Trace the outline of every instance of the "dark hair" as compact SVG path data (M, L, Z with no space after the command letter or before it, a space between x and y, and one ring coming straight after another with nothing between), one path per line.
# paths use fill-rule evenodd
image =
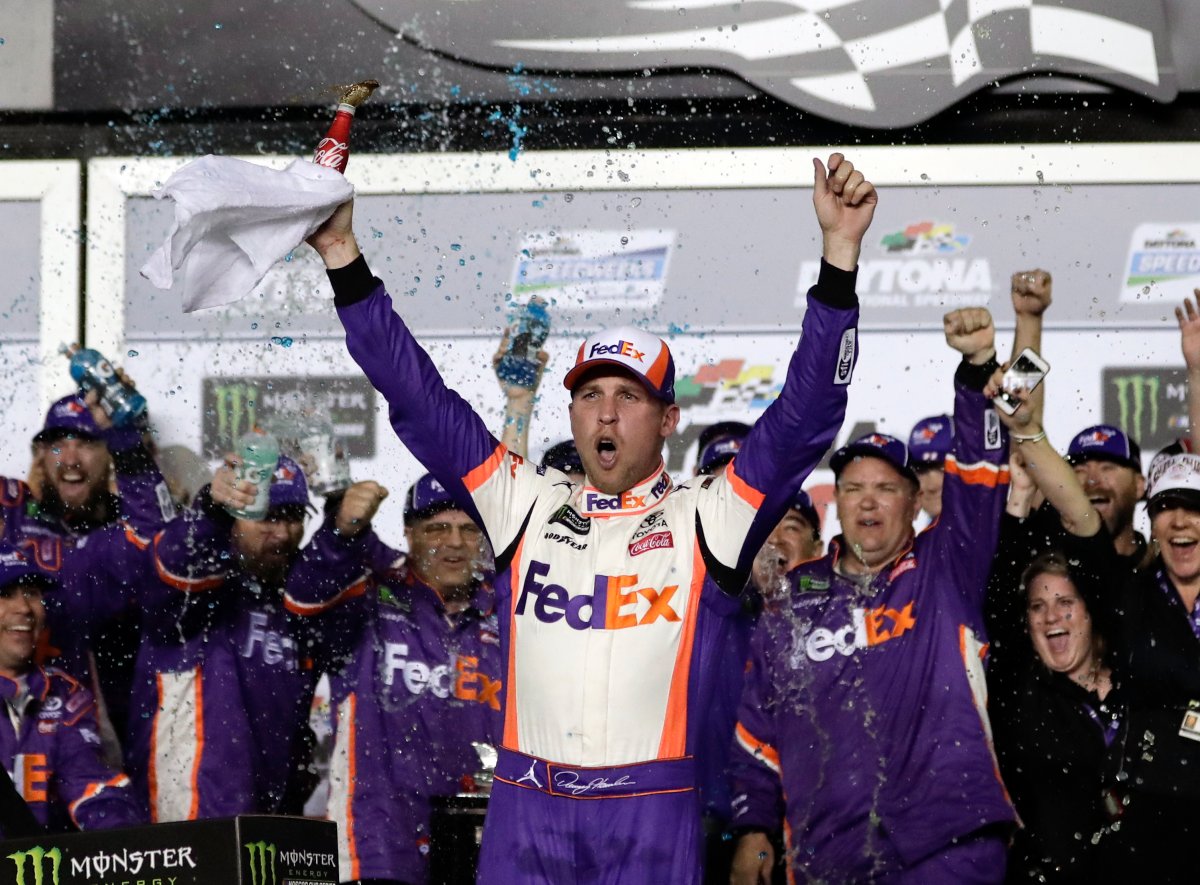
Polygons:
M1059 550L1048 550L1035 557L1024 570L1021 577L1020 586L1027 600L1032 583L1041 575L1051 575L1066 578L1087 610L1091 625L1092 640L1095 651L1099 659L1108 662L1108 645L1105 638L1106 630L1097 615L1103 606L1093 605L1096 595L1090 591L1096 579L1083 571L1079 563L1071 560ZM1029 623L1026 619L1026 631Z

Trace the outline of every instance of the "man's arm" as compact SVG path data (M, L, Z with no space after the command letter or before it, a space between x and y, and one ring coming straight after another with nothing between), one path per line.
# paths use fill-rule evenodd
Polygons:
M540 349L535 356L539 364L532 387L524 387L506 382L497 375L505 401L500 441L507 450L528 459L528 441L533 412L537 399L537 393L543 378L544 370L549 358L548 352ZM493 370L498 369L500 361L507 347L507 333L493 359Z
M709 551L731 572L722 586L729 592L740 592L757 552L806 479L834 439L845 415L848 388L856 359L858 306L854 288L860 246L878 203L874 186L840 154L832 155L827 168L814 158L814 210L822 230L823 256L818 282L809 293L800 342L792 357L780 396L756 423L717 489L717 497L701 503L701 526ZM749 509L730 507L732 496L749 505ZM741 512L746 521L738 524L732 514Z
M401 558L401 554L380 541L371 527L371 522L388 491L374 481L362 481L351 486L302 550L289 572L284 601L288 611L306 617L322 614L353 598L364 595L372 574L381 574Z
M532 468L519 455L509 452L496 440L468 403L447 387L433 363L395 311L382 282L373 276L359 250L352 231L352 209L349 203L342 206L309 240L327 265L339 316L346 330L348 351L388 402L391 423L400 440L439 481L468 515L485 529L498 556L512 545L540 487Z
M1016 391L1014 395L1023 402L1014 415L1009 416L998 410L997 414L1010 432L1010 438L1017 447L1023 467L1045 497L1060 515L1063 526L1069 533L1082 537L1092 537L1099 531L1101 523L1100 517L1077 478L1072 468L1050 443L1039 421L1034 415L1026 394ZM1000 392L1002 371L998 369L985 390L985 395L994 396Z
M65 700L63 717L56 733L53 780L57 796L66 805L72 820L80 829L88 830L130 826L147 823L128 777L111 769L103 762L94 701L86 690L76 685Z
M997 367L994 342L995 332L990 313L985 308L969 308L948 313L943 320L947 343L964 356L954 376L955 400L954 414L955 434L953 449L946 459L942 514L936 527L924 535L937 549L930 551L956 579L955 584L967 598L972 608L982 609L988 573L996 545L1009 482L1007 435L985 389Z
M1013 273L1011 295L1015 318L1015 334L1010 362L1015 360L1024 349L1029 348L1040 354L1042 346L1043 315L1052 302L1052 280L1049 272L1039 269ZM1030 401L1034 417L1041 423L1044 401L1044 388L1038 387Z
M101 405L98 391L92 390L85 395L85 402L94 421L100 429L114 466L122 519L147 541L164 524L177 514L164 478L140 430L136 428L116 428ZM121 378L132 385L127 375L122 371Z

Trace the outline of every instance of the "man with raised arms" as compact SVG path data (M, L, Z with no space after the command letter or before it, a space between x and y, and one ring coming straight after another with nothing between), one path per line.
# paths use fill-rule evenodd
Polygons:
M856 353L857 301L853 287L860 247L877 205L875 189L840 153L814 162L814 206L822 232L824 257L818 282L809 293L802 334L780 396L762 415L724 476L697 478L677 487L666 472L660 450L678 423L672 358L665 341L630 326L598 333L584 342L564 382L569 391L572 434L587 475L580 485L554 469L539 469L501 446L467 403L449 389L396 313L382 283L372 276L352 234L352 203L344 204L309 240L326 263L351 354L389 402L391 422L399 437L486 533L496 553L496 590L506 674L503 735L478 876L483 883L682 882L699 879L702 846L694 754L700 725L724 657L731 622L755 555L841 427Z

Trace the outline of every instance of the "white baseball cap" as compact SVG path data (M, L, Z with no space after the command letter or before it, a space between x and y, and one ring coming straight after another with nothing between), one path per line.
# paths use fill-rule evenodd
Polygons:
M613 365L621 367L633 373L654 397L672 404L675 399L673 386L675 371L672 355L666 342L654 335L630 326L624 326L613 329L603 330L586 339L579 349L574 367L564 377L564 386L571 391L587 371L599 365Z

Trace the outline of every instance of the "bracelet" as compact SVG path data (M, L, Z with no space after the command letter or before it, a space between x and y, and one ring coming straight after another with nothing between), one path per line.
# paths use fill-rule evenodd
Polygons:
M1044 430L1036 434L1030 435L1022 435L1010 432L1010 438L1020 443L1032 443L1041 441L1047 438L1046 432Z

